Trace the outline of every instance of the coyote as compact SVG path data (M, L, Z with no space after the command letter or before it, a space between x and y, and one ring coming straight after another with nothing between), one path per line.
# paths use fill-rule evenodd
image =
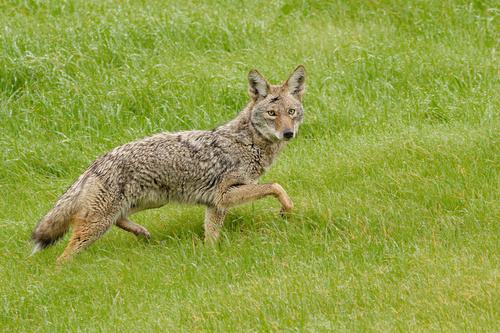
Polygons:
M113 225L130 232L150 238L150 234L144 227L129 220L128 216L143 210L160 207L169 202L185 204L200 204L206 206L205 226L205 243L218 243L227 208L257 200L270 195L276 197L282 205L281 214L290 214L294 204L282 187L276 183L256 184L262 174L266 172L288 141L294 138L303 119L302 97L304 93L306 73L303 66L298 66L283 85L270 85L257 70L251 69L248 75L250 102L234 119L212 130L197 130L172 133L161 133L119 146L96 159L63 194L50 210L38 223L31 236L35 253L56 242L72 225L73 233L67 248L57 260L58 264L71 259L99 238Z

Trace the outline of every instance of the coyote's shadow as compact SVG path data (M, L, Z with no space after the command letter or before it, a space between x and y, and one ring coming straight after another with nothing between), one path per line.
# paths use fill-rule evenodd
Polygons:
M193 216L185 217L181 215L164 223L159 223L153 227L148 228L151 233L151 239L149 240L141 236L138 237L138 241L146 243L151 242L158 242L172 245L179 242L190 241L194 240L202 243L205 235L203 216L193 218ZM225 219L223 230L223 237L233 234L244 234L247 232L253 232L257 231L273 221L283 221L276 210L276 213L267 212L263 214L243 212L228 212Z

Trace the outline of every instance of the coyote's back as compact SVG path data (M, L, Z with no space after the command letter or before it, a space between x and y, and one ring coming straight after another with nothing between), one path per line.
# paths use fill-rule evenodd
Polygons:
M149 238L150 234L145 228L129 220L128 216L142 210L159 207L171 202L206 205L205 238L207 242L218 242L225 214L229 207L253 201L271 195L280 200L283 214L289 213L294 205L281 186L275 183L257 184L260 177L268 169L289 140L295 137L303 117L302 97L304 92L305 70L300 65L282 85L273 87L255 70L251 70L248 76L250 102L234 119L210 131L190 131L174 133L162 133L117 147L95 160L62 196L48 213L40 220L32 234L36 251L54 243L73 225L73 233L70 243L57 262L63 261L78 253L102 235L114 225L137 235L141 234Z

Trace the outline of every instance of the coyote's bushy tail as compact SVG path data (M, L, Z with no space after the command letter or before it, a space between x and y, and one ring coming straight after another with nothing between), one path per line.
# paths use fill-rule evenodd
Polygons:
M39 221L31 235L32 242L34 247L33 253L40 251L48 246L53 244L67 232L71 224L72 218L76 211L76 207L79 194L77 183L81 183L78 181L66 191L45 216Z

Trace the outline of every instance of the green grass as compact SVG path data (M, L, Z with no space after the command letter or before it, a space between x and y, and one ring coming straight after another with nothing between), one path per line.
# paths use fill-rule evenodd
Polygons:
M307 331L499 331L500 309L500 8L496 1L409 0L345 1L199 1L19 1L0 1L0 330L22 332L85 331L214 331L218 332ZM291 142L262 181L280 182L294 201L297 209L287 221L279 219L277 200L267 199L233 209L228 214L221 248L215 249L203 245L203 207L171 205L134 215L132 219L148 228L153 237L148 241L114 228L68 266L54 267L69 238L31 257L29 233L60 195L96 157L116 146L157 132L212 128L232 118L248 102L246 76L250 68L256 68L275 85L282 82L299 63L306 67L308 78L304 102L307 114L297 139Z

